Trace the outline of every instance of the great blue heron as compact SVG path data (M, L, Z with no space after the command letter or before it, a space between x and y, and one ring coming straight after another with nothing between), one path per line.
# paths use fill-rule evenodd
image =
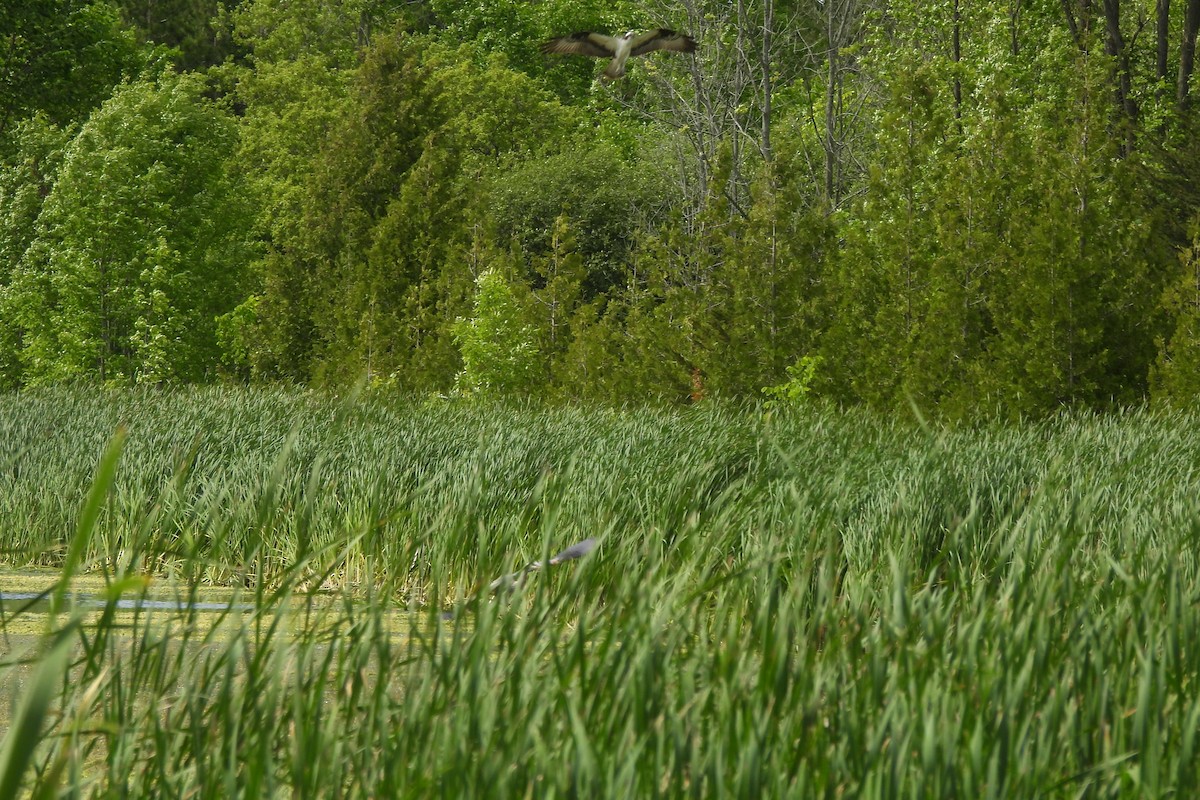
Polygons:
M589 537L567 548L545 561L534 561L517 571L500 576L491 582L488 587L488 592L494 594L501 591L511 591L522 586L529 574L550 566L555 566L564 562L578 559L593 551L597 545L599 540L595 537ZM456 611L447 611L442 615L445 620L453 619Z
M590 537L565 549L545 562L535 561L518 571L501 576L490 583L489 590L494 593L499 590L516 588L522 585L528 574L539 570L546 566L554 566L566 561L578 559L592 551L597 543L597 539Z

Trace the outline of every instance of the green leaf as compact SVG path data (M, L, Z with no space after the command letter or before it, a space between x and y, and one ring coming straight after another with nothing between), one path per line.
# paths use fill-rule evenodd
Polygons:
M0 749L0 798L14 798L18 796L23 777L33 758L34 751L41 740L43 724L47 716L58 685L66 669L76 625L72 623L56 634L46 654L42 656L24 693L19 707Z

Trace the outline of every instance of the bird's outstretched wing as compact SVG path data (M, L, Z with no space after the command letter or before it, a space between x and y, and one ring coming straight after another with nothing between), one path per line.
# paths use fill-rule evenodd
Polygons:
M549 565L557 565L563 562L580 558L588 554L595 548L598 543L598 539L594 537L589 537L566 549L549 559Z
M669 29L659 28L639 35L632 41L631 56L639 56L657 50L662 50L685 53L695 52L697 46L696 42L692 37Z
M592 32L578 32L570 35L549 40L540 46L541 52L547 54L576 54L602 58L610 58L616 55L617 41L613 38L603 34Z

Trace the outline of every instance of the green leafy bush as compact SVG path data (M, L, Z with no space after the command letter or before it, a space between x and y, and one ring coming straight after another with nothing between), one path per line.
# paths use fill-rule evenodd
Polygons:
M484 394L496 392L528 393L534 389L542 373L541 355L536 346L534 329L526 321L509 282L497 270L487 270L477 277L477 291L473 318L458 320L451 330L461 353L464 367L455 380L458 391L467 394Z
M817 368L824 359L820 356L802 356L793 364L787 367L786 371L789 379L784 383L763 388L763 393L769 398L764 404L766 408L776 408L797 406L803 403L810 393Z

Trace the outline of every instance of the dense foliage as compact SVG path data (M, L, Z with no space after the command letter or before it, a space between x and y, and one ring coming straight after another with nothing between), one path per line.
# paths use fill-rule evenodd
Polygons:
M0 384L9 388L73 378L123 384L231 380L346 386L360 381L420 393L466 390L484 369L495 391L553 398L630 400L760 396L800 361L813 366L805 396L957 416L1043 413L1065 405L1101 409L1147 401L1192 404L1199 384L1200 113L1191 99L1200 0L1139 4L1036 0L928 5L907 0L594 2L271 0L27 0L1 22L0 145ZM698 54L638 59L622 81L603 86L590 59L542 57L536 45L551 34L664 24L696 35ZM486 286L505 287L507 324L485 321ZM471 358L520 352L522 358L472 366Z
M80 796L609 797L1139 798L1184 795L1197 783L1200 661L1200 480L1197 418L1179 413L1064 416L1044 423L944 429L901 426L865 412L760 413L711 403L696 409L627 411L435 402L420 407L379 400L217 388L188 392L37 389L0 398L0 545L9 561L46 560L62 570L45 578L48 603L0 601L0 682L21 703L0 705L0 787ZM534 575L520 594L468 600L491 579L591 534L602 538L592 556ZM212 583L235 585L232 612L120 610L118 599L214 600ZM74 572L88 568L105 576L96 608L72 599ZM438 613L457 598L457 616L447 621Z

